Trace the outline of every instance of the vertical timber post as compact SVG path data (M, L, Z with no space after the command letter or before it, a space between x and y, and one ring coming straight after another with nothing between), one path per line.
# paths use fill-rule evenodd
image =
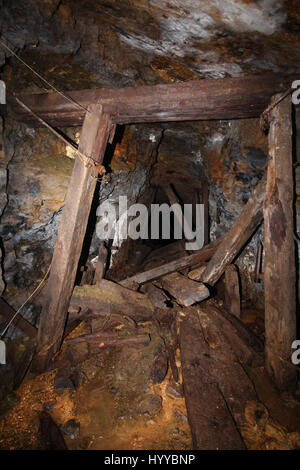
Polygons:
M229 312L239 318L240 318L241 314L240 288L239 275L238 268L233 264L229 264L225 271L225 306Z
M291 100L288 96L270 111L269 150L269 156L267 176L266 195L264 206L264 246L265 250L264 267L265 299L266 368L269 374L273 379L278 388L282 390L294 385L296 378L296 370L291 363L291 346L296 337L296 279L293 211L294 184L293 179L292 148L292 117ZM276 94L272 99L272 104L281 96Z
M56 245L53 256L45 301L41 314L38 334L37 353L33 365L34 370L39 371L45 370L54 354L59 350L64 332L70 298L73 290L78 265L96 184L95 169L87 166L88 158L84 163L81 159L76 158L59 227ZM80 138L79 151L86 156L91 157L98 162L102 162L112 127L110 116L103 112L100 104L90 105L84 120Z

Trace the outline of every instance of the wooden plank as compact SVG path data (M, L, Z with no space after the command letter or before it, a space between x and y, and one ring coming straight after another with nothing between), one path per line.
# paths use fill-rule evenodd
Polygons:
M255 393L242 367L236 360L221 330L216 327L210 317L197 308L185 317L180 324L180 344L183 385L189 423L191 428L194 449L205 450L237 450L245 449L245 445L238 429L238 425L242 426L244 422L243 414L246 401L255 399Z
M267 179L266 196L264 206L264 247L265 251L264 264L265 306L266 363L267 370L279 388L284 389L295 382L297 370L290 363L291 345L296 338L296 281L295 254L293 224L293 207L294 189L292 151L292 113L290 97L287 97L270 112L269 147L269 157ZM272 102L276 101L280 96L274 96Z
M261 271L262 259L262 254L263 248L262 244L260 240L258 240L257 245L257 251L255 267L254 276L254 281L255 283L259 283L261 279L263 279L264 276L263 275L260 271Z
M109 332L99 332L91 334L87 335L84 335L74 338L66 340L67 344L87 343L96 347L100 349L106 347L126 345L147 345L150 343L151 339L149 334L139 334L132 336L122 336L117 333Z
M207 262L205 263L201 263L201 265L197 268L190 271L189 271L187 275L189 279L196 280L200 280L202 275L205 270L207 266Z
M29 337L35 337L37 333L37 329L29 322L19 314L13 319L12 325L20 330L24 333ZM4 299L0 298L0 317L4 319L7 325L10 321L11 321L15 314L14 310L10 305L6 303Z
M248 201L242 210L239 216L225 236L222 242L209 262L201 277L201 281L210 285L213 285L217 282L224 272L227 266L232 262L242 249L247 242L251 237L259 226L263 219L263 208L262 208L265 195L266 180L264 176L262 179L254 189Z
M93 284L97 285L104 277L106 269L106 267L108 252L107 248L105 246L104 242L101 242L99 248L98 254L98 258L96 266L93 280Z
M86 166L78 157L75 162L67 194L59 229L50 272L45 301L41 314L38 335L37 356L34 360L34 370L45 370L51 357L59 350L64 331L69 303L73 288L77 269L96 183L96 179L92 168ZM102 112L102 105L91 105L86 115L81 134L79 149L84 155L97 157L97 161L102 161L111 129L111 121L109 116Z
M241 364L248 365L255 367L262 366L264 363L264 344L240 319L235 316L228 313L226 309L219 307L214 299L210 299L202 308L213 322L215 326L219 328L219 329L235 354Z
M212 242L208 245L204 246L202 249L191 255L180 257L180 258L165 264L156 268L153 268L123 280L118 283L125 287L130 287L131 283L143 284L144 283L152 280L157 279L167 274L184 269L188 267L194 266L198 264L211 258L216 251L217 248L222 241L222 237Z
M220 309L214 305L214 300L209 300L204 307L191 308L188 315L181 320L180 327L180 343L183 384L189 421L195 449L239 449L245 447L241 435L247 437L246 430L249 424L246 414L249 404L257 404L259 409L265 409L259 402L252 380L248 377L246 364L255 364L249 359L256 356L257 344L262 352L263 347L250 331L235 317L229 315L224 309ZM235 328L239 323L241 327ZM253 427L253 433L257 427Z
M187 278L179 273L172 273L168 275L163 277L160 281L162 288L171 294L176 300L179 304L186 307L192 305L197 302L199 302L209 297L210 293L207 287L203 284L197 281L192 280Z
M103 279L96 285L76 286L70 301L70 306L75 307L79 307L82 309L89 309L94 313L96 312L102 315L116 314L126 315L131 317L136 320L148 320L153 318L155 308L145 294L139 293L121 286L120 285L108 280Z
M206 119L228 119L258 117L268 105L272 94L289 89L292 83L299 75L267 74L263 75L220 79L196 80L180 83L116 89L101 89L81 90L68 92L68 96L85 107L93 103L102 103L103 111L112 115L113 121L121 124L137 122L150 122ZM71 103L56 93L46 93L48 94L21 95L20 99L39 116L49 123L56 126L77 126L82 124L85 113L83 109ZM16 119L35 125L41 125L33 117L13 101L12 108Z
M145 284L141 287L141 292L145 293L150 301L154 307L162 309L164 309L168 308L167 302L170 300L163 290L155 286L151 283L150 282Z
M236 266L232 264L227 266L225 273L225 305L230 314L234 315L240 319L241 310L240 287L240 283L238 270Z

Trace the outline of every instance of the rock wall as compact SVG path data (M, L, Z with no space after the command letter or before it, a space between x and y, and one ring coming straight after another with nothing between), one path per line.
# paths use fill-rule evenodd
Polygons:
M268 146L267 137L261 134L258 118L249 120L240 120L228 122L222 122L216 130L209 138L205 146L205 152L208 163L209 178L211 182L210 189L210 201L211 235L213 239L219 236L230 228L238 216L243 206L247 201L253 189L264 174L267 164ZM263 228L261 226L235 262L240 271L243 299L257 302L262 305L264 301L263 292L263 282L254 284L254 273L258 239L263 242Z
M107 86L122 86L168 82L198 78L217 78L269 71L291 73L299 70L299 47L298 35L300 20L298 0L199 0L195 2L191 0L151 0L147 1L107 0L90 1L74 0L28 0L24 3L17 0L1 0L0 32L12 47L20 51L32 62L38 63L40 72L62 89L85 88L84 82ZM0 49L0 63L5 63L9 54L4 55ZM20 89L21 81L14 76L15 86ZM14 68L18 67L16 61L10 61Z

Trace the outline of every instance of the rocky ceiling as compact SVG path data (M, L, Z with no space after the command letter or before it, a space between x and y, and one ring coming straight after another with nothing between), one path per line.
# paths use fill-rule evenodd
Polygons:
M24 2L17 0L0 0L1 11L0 24L0 36L16 51L55 85L63 89L69 89L99 86L112 87L182 81L199 78L218 78L270 71L291 73L300 71L300 11L299 0L61 0L28 0ZM41 85L30 73L26 74L12 57L0 50L0 63L4 77L12 88L34 90Z

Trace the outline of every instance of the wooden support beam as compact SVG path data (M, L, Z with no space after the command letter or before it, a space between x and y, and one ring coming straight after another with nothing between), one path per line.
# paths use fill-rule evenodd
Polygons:
M189 306L201 301L209 297L210 293L208 289L205 285L201 283L187 278L179 273L172 273L168 275L163 277L160 281L162 288L171 294L177 301L180 305L185 306Z
M215 319L198 307L184 318L180 324L180 344L183 385L189 423L191 428L194 449L205 450L222 450L245 449L245 445L241 436L241 430L245 424L244 411L246 403L257 398L252 384L231 348L230 344L224 335L222 327L215 323Z
M266 364L266 368L280 389L284 389L295 382L296 370L292 365L290 360L292 343L296 338L296 287L295 254L293 224L293 202L294 192L292 150L292 113L290 96L288 97L272 109L270 116L269 145L269 157L267 178L266 195L264 206L264 247L265 251L264 264L265 307ZM271 102L275 101L280 97L275 95Z
M73 91L68 92L68 96L86 108L93 103L102 103L103 111L111 115L114 122L122 124L137 122L159 122L203 119L228 119L258 117L268 105L271 97L274 93L282 92L291 87L293 80L298 79L299 75L264 74L264 75L220 79L196 80L181 83L114 89L97 89ZM46 93L48 94L21 95L20 99L33 111L47 122L55 126L77 126L82 124L85 113L83 109L68 101L63 97L55 93ZM37 126L41 126L38 121L13 100L12 107L16 119Z
M75 278L83 242L96 183L95 175L92 168L84 164L78 157L75 162L67 194L64 208L59 228L57 240L52 262L45 301L41 314L38 335L37 355L34 361L34 369L40 371L45 370L51 357L59 350L64 331L69 303L74 285ZM101 105L97 104L90 106L85 118L80 138L79 151L88 157L92 156L101 163L111 131L112 123L109 115L103 113Z
M242 438L247 437L246 431L249 426L247 411L251 405L258 403L258 398L253 383L247 374L247 364L256 367L262 364L263 356L263 346L258 339L241 321L224 310L220 309L211 300L203 307L190 308L189 314L182 318L180 325L180 345L183 385L189 423L191 428L194 448L202 450L222 449L241 449L246 448ZM263 409L262 404L258 409Z
M230 314L226 309L219 307L214 299L210 299L203 308L209 317L220 330L223 336L227 340L235 354L240 364L248 365L254 367L259 367L264 365L264 345L262 340L254 333L240 319L235 316Z
M202 282L213 285L217 282L224 272L226 268L235 258L254 233L262 221L263 219L263 208L262 208L265 195L266 180L264 176L263 178L254 189L247 203L242 210L239 216L229 231L225 236L222 242L209 262L204 272L201 277Z
M263 248L262 244L260 240L258 240L257 245L257 251L254 276L254 281L255 283L259 283L261 279L265 278L261 272L262 258L262 254Z
M118 283L125 287L129 287L133 283L142 284L149 281L159 278L167 274L184 269L188 267L195 266L198 264L211 258L216 251L217 248L221 242L222 238L216 240L195 253L188 256L184 256L156 268L150 269L144 272L135 275L129 278L123 280Z
M105 246L104 242L101 242L99 248L98 254L98 258L96 266L94 275L93 282L94 285L98 285L98 284L104 277L106 269L107 258L108 252L107 248Z
M149 334L138 334L134 336L122 336L117 333L107 332L99 332L88 335L84 335L74 338L66 340L67 344L73 344L86 342L99 348L99 350L102 348L111 346L132 345L140 344L144 345L148 345L150 343L151 339Z
M240 319L241 310L240 287L239 274L238 270L236 266L231 264L225 269L225 305L230 314L234 315Z
M135 320L148 320L153 318L154 312L155 310L152 304L145 294L136 292L121 286L120 285L108 280L102 279L97 285L76 286L69 305L75 308L88 309L94 313L105 316L111 314L119 314L131 317Z
M155 308L165 309L168 308L167 303L169 300L169 298L164 291L156 286L149 282L149 283L144 284L141 288L141 292L145 293L152 304Z

